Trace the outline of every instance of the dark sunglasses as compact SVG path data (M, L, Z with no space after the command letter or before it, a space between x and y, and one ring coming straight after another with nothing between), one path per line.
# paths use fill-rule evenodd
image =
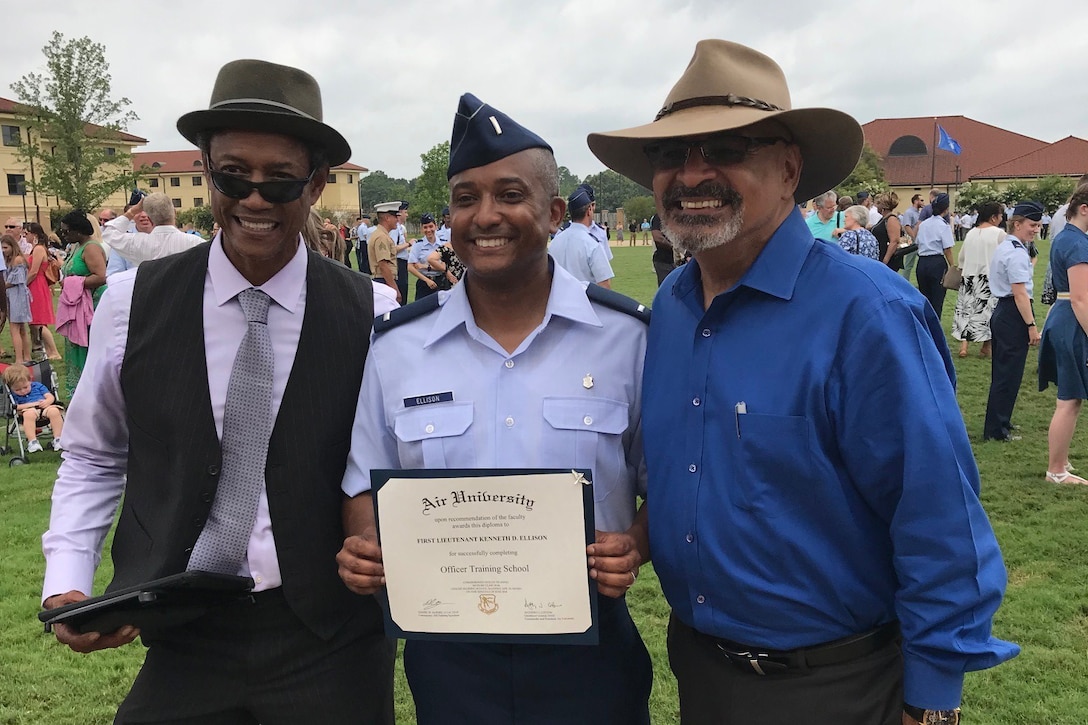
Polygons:
M213 169L209 167L209 171L213 184L217 190L229 198L240 200L248 198L255 189L261 197L269 203L282 204L294 201L300 198L307 184L311 181L316 169L312 170L306 178L269 181L255 183L244 178Z
M17 225L5 225L4 228L7 229L16 229L20 227Z
M655 170L671 170L683 167L687 161L691 148L698 148L707 164L722 166L740 163L749 154L759 147L771 145L779 142L788 143L786 139L779 137L753 137L726 135L718 135L699 139L671 139L645 145L644 152Z

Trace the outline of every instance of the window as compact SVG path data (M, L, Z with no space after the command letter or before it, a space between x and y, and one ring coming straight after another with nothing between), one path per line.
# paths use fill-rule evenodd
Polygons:
M203 198L199 197L194 197L193 204L194 207L200 207L204 206L204 202Z
M2 141L4 146L10 146L8 147L18 146L21 142L21 131L20 127L16 126L3 125L0 129L2 129Z
M193 177L192 178L192 185L195 186L202 186L202 177L198 175Z
M182 204L181 203L181 199L179 198L172 198L172 203L175 208L181 208Z
M105 151L106 156L111 157L115 156L116 154L116 149L113 147L107 147L106 146Z
M7 174L7 178L8 194L21 196L25 194L25 175L21 174Z
M173 187L179 187L180 185L180 177L170 177L170 186Z
M202 160L198 159L193 162L193 167L201 168L203 167Z
M352 175L350 173L347 177L347 183L349 184L353 183Z
M159 188L159 179L155 178L148 179L148 184L150 188Z
M328 176L328 183L336 183L336 175L331 173Z
M897 156L904 156L927 155L928 151L927 147L924 141L916 136L910 135L898 137L892 144L888 152L888 157Z

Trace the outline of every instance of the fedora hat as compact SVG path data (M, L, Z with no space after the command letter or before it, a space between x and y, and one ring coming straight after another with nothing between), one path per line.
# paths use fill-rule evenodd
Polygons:
M792 109L788 87L782 70L771 58L750 48L725 40L700 40L686 70L669 94L653 123L606 133L593 133L588 136L589 149L608 167L648 188L652 185L653 169L643 149L647 143L659 139L710 134L740 128L771 118L789 130L792 142L800 147L803 166L795 196L798 201L806 200L831 189L849 175L859 159L863 143L863 133L857 121L843 112L824 108Z
M177 128L186 139L195 144L200 133L216 129L231 129L261 131L292 136L325 150L330 166L336 166L347 161L351 155L350 145L339 132L322 122L322 105L320 87L312 76L299 69L258 60L244 59L230 62L221 68L213 88L209 108L188 113L178 119Z

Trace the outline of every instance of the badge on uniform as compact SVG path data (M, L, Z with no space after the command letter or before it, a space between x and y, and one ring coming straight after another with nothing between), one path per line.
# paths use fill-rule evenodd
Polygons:
M452 391L448 391L403 398L403 405L407 408L439 403L444 402L452 402L454 398Z
M588 373L587 373L582 380L582 384L585 389L591 389L594 385L593 377Z

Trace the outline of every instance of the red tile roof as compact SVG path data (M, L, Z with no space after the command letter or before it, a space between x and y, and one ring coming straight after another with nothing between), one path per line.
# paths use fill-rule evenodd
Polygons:
M196 149L177 151L143 152L133 153L133 163L134 169L138 169L145 165L152 168L152 173L200 173L203 169L201 162L201 152ZM349 162L335 166L334 170L351 171L363 173L369 169ZM158 163L158 167L153 166Z
M975 178L1003 178L1038 177L1053 174L1064 176L1079 176L1088 171L1088 141L1073 136L1069 136L1061 140L976 173Z
M897 186L929 186L933 172L933 181L937 186L967 181L984 170L1047 146L1044 141L1012 132L962 116L942 116L892 119L877 119L862 126L866 140L884 161L885 178L889 184ZM888 152L894 141L903 136L915 136L925 144L928 153L921 155L887 157ZM939 148L936 152L935 169L932 155L934 144L935 122L960 144L962 152L959 156ZM959 179L955 173L959 165Z
M17 102L6 98L0 97L0 113L16 115ZM148 143L147 139L124 132L118 132L119 139L135 145L142 145ZM93 124L87 123L85 128L88 135L98 134L104 131L103 127Z

